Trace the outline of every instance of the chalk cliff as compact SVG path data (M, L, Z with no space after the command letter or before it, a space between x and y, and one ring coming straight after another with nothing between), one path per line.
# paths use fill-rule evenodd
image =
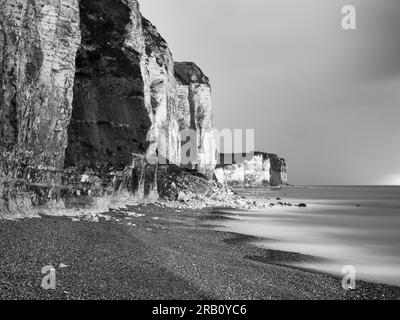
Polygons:
M209 79L196 64L189 62L175 62L167 43L152 24L142 16L137 0L0 0L0 215L24 216L46 210L63 211L76 208L106 210L112 206L131 201L154 201L166 190L174 185L168 166L190 169L179 174L185 177L193 170L198 172L195 183L208 184L201 176L210 179L215 175L223 182L230 184L261 185L281 185L287 182L285 161L276 155L257 153L253 158L228 165L222 162L214 173L217 162L216 147L213 134L211 88Z
M16 214L25 214L24 209L45 203L49 200L56 198L60 186L66 148L68 143L67 128L72 111L72 107L76 52L79 46L81 37L79 26L79 10L77 0L0 0L0 7L0 211L0 215L10 211Z
M132 161L132 153L144 153L147 148L145 143L147 134L152 124L149 107L145 101L145 87L148 83L143 75L142 60L145 47L141 16L135 1L80 0L79 5L82 40L76 59L76 69L72 117L68 127L68 147L66 151L66 167L77 165L96 168L103 167L107 168L112 167L121 170Z
M194 63L175 63L166 42L151 23L142 17L138 2L133 0L0 0L0 214L26 215L29 211L39 207L57 208L62 210L78 206L109 207L114 199L132 200L143 199L154 200L158 198L157 181L158 163L145 160L157 158L164 164L180 164L182 143L179 130L193 128L196 136L194 148L198 150L197 159L189 166L210 177L216 164L215 145L212 135L211 89L208 79Z
M212 177L217 160L215 140L212 131L213 127L212 118L211 87L208 79L196 64L188 62L175 63L175 74L177 82L178 101L177 106L178 121L180 130L192 129L196 136L190 138L194 140L195 149L196 154L192 156L194 160L185 165L190 168L195 169L207 176ZM182 152L191 152L189 144L187 149L184 145Z
M216 178L219 182L234 186L246 186L250 187L275 186L287 185L287 168L286 161L275 154L271 154L259 152L245 155L233 154L220 154L219 159L219 163L215 171Z

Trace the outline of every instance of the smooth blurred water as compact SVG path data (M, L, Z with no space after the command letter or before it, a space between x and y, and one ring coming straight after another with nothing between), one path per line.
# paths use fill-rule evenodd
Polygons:
M244 189L239 192L249 198L258 199L270 199L269 202L276 202L276 197L281 197L283 202L298 203L306 203L308 208L290 207L280 207L268 208L261 211L241 212L232 220L223 220L223 230L263 237L267 239L256 244L271 249L301 253L329 259L322 263L298 263L299 266L340 275L343 267L350 264L355 267L359 279L396 285L400 285L400 187L290 187L279 190L255 189Z

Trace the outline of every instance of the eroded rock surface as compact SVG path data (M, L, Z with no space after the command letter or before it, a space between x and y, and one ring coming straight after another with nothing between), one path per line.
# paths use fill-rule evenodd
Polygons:
M180 141L179 128L177 118L177 87L174 72L174 60L166 42L161 36L156 29L147 19L143 19L143 27L145 39L145 65L147 70L145 76L149 86L149 91L145 93L150 95L150 102L149 106L152 125L148 134L150 145L147 151L147 156L151 156L158 157L163 164L170 163L180 165Z
M273 186L278 186L287 185L287 166L285 160L274 154L257 152L247 155L221 154L219 158L219 163L215 171L216 178L219 182L234 186L246 186L250 187Z
M16 215L23 215L32 206L39 205L56 198L60 191L61 173L64 165L65 149L67 145L67 126L70 120L72 107L76 52L80 43L79 16L78 2L74 0L1 0L0 5L0 159L0 214L10 212Z
M159 170L158 184L158 188L161 199L160 204L167 207L189 209L195 209L211 207L216 208L221 207L226 208L247 209L262 208L267 207L266 203L244 199L236 195L226 184L222 184L212 180L205 179L204 175L199 173L195 173L190 170L171 165L173 166L161 166Z
M212 112L211 87L208 79L196 64L189 62L180 62L175 64L175 73L177 81L178 102L177 107L179 127L181 131L187 129L191 129L195 131L195 137L190 137L195 140L195 144L197 147L197 155L193 157L195 161L190 162L185 166L197 170L210 178L213 176L213 172L217 162L216 151L216 145L213 133ZM190 148L184 148L182 154L189 151Z
M142 72L141 63L144 46L144 40L140 14L135 1L79 0L82 42L77 55L72 118L68 128L69 145L66 154L66 166L87 166L93 168L112 168L116 170L122 170L132 162L132 153L143 153L147 151L146 137L152 123L144 98L145 92L145 85ZM135 37L133 42L132 33Z

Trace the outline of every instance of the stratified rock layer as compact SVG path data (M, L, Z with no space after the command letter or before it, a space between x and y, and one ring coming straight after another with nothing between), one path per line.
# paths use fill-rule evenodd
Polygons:
M197 155L191 155L191 159L185 163L186 167L195 169L208 177L212 177L217 160L216 155L216 145L213 133L211 91L211 87L208 79L196 64L188 62L175 63L175 74L177 81L178 102L177 107L179 127L181 131L187 129L193 130L194 135L190 135L186 136L191 139L189 145L185 146L187 140L183 141L182 158L192 151ZM195 152L191 147L191 145L195 147Z
M153 25L147 20L143 18L143 25L145 44L145 76L149 86L149 92L146 91L147 101L150 97L149 109L151 110L150 115L152 121L152 125L148 134L148 139L150 143L147 153L147 157L158 157L159 161L163 164L171 163L180 165L180 141L179 128L177 118L177 88L174 73L174 60L166 42L161 36Z
M269 157L271 166L270 172L271 174L270 181L270 185L273 186L277 186L286 185L288 184L287 165L286 160L274 154L263 154L264 157Z
M219 163L215 171L216 178L219 182L234 186L260 187L263 186L278 186L287 185L287 166L285 160L274 154L255 152L256 153L245 155L233 154L221 154L219 158Z
M142 181L134 186L130 184L131 188L120 190L126 184L119 182L110 187L120 193L124 191L134 193L138 198L157 199L157 188L156 179L158 162L180 164L180 140L178 124L176 117L176 86L174 74L174 62L167 44L153 25L141 16L137 1L80 0L80 8L82 35L82 43L77 55L77 70L74 91L74 98L72 119L68 129L69 145L66 154L66 168L78 167L82 173L92 173L104 180L119 176L118 172L129 172L132 181ZM141 164L137 167L138 162L133 159L141 155L155 161L151 164Z
M71 118L76 52L80 43L79 18L79 10L77 0L0 0L0 7L0 168L0 215L9 212L22 215L33 206L43 204L50 199L56 198L60 191L61 173L64 163L64 156L67 145L67 126Z
M82 41L76 60L77 67L74 88L73 112L68 131L69 144L66 153L66 166L87 166L91 168L111 168L115 170L122 170L132 163L132 153L143 153L147 151L146 136L152 124L148 108L145 103L145 86L141 62L144 49L144 40L140 14L136 1L79 0ZM133 33L135 40L130 39Z

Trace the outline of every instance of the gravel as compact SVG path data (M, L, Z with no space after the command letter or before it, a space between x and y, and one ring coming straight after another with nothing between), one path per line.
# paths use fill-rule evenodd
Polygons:
M357 282L357 290L345 292L341 287L341 279L328 275L298 269L285 265L285 261L291 262L295 259L304 259L299 255L282 252L270 252L251 246L248 237L216 231L207 226L207 216L212 217L212 210L181 210L151 205L130 208L130 213L139 212L144 215L131 215L127 221L127 211L104 213L100 219L84 219L44 216L40 218L0 222L0 299L7 299L159 299L397 299L400 295L400 288L376 284ZM47 275L41 273L43 266L54 266L56 274L56 290L45 290L41 288L42 279Z

